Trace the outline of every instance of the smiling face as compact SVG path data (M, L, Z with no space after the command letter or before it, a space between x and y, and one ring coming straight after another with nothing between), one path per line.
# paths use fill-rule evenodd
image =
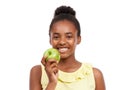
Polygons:
M61 59L63 58L67 58L71 56L75 57L74 56L76 45L80 43L81 39L81 37L77 35L77 31L73 23L67 20L62 20L60 21L59 21L53 24L53 25L50 31L50 43L53 47L54 48L58 49L60 53L61 57Z

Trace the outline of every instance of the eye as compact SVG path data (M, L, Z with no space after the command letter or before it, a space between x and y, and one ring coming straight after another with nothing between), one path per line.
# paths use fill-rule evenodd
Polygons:
M54 35L52 39L57 40L59 39L59 36L58 35Z
M67 38L72 38L72 36L67 36Z
M66 38L68 39L72 39L74 37L71 35L67 35Z

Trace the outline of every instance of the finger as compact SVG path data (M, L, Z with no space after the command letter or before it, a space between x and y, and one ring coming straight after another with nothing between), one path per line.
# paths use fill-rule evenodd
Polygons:
M51 59L51 60L46 61L45 63L45 67L49 67L50 68L57 65L56 61Z
M52 69L55 74L58 73L58 68L55 67Z
M45 67L46 61L46 57L43 57L41 61L41 62Z
M57 62L54 60L50 60L46 62L45 66L51 68L57 67Z
M56 61L54 64L53 62L50 66L51 68L55 68L53 67L58 68Z
M57 60L53 59L49 59L47 62L51 64L54 63L58 64L57 63Z
M55 62L50 65L50 66L52 70L52 72L56 73L54 74L58 73L58 67L56 62Z
M58 69L56 61L52 60L48 61L47 61L45 65L46 70L51 70L53 73L53 71L57 72L57 68Z

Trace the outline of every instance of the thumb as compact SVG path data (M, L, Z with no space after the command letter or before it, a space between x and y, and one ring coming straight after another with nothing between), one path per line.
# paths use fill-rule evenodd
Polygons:
M46 62L46 57L43 56L42 61L41 59L41 63L45 66Z

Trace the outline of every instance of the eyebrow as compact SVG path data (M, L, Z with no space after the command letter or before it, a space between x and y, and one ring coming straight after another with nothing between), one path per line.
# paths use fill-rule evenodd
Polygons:
M67 32L65 33L66 35L71 34L72 36L72 32ZM56 32L54 33L52 34L54 35L58 35L60 34Z
M52 33L55 34L60 34L58 33Z
M72 34L72 32L66 32L66 34ZM60 34L56 32L54 33L52 34Z
M68 32L65 34L72 34L72 32Z

